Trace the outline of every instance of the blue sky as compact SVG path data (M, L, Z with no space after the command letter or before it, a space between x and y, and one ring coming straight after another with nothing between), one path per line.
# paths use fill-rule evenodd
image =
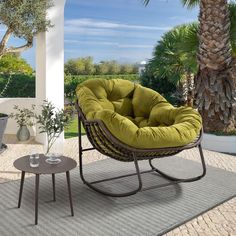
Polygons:
M197 21L198 9L189 10L183 7L180 0L151 0L148 6L144 7L141 0L67 0L65 11L65 59L89 56L93 56L95 63L104 60L116 60L120 62L129 62L134 63L151 58L153 49L157 42L166 31L179 24ZM21 54L34 67L34 48ZM10 43L22 43L13 39ZM1 28L0 31L1 36Z

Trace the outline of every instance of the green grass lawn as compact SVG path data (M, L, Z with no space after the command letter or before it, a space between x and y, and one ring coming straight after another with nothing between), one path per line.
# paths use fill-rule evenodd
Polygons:
M66 139L76 137L78 136L78 119L79 118L75 117L67 128L65 128L65 132L64 134ZM84 136L85 132L85 131L83 127L82 128L82 133Z

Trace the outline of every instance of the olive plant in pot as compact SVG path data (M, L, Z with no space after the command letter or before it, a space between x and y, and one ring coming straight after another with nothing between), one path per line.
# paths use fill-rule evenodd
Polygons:
M46 134L47 144L46 142L45 156L47 157L46 161L50 164L56 164L60 162L61 161L59 157L60 157L57 150L53 150L52 152L53 146L54 146L57 139L62 133L65 127L69 124L70 120L70 116L62 109L56 109L54 105L50 102L46 100L45 100L43 105L42 106L41 114L36 116L37 120L37 122L39 125L40 133L44 133Z
M11 113L9 117L15 119L19 128L17 132L17 137L19 141L25 141L29 140L30 136L30 132L28 128L28 127L32 127L34 125L34 121L33 120L35 117L35 112L34 114L35 106L36 105L31 105L31 109L25 108L20 108L19 106L15 105L13 109L17 111L15 113Z

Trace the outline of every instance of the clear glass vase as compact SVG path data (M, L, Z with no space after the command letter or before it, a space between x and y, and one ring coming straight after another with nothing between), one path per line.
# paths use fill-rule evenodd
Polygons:
M50 164L57 164L61 162L61 157L60 159L61 155L60 154L52 153L48 153L44 155L48 158L46 158L46 162Z
M48 148L46 144L45 150L46 162L50 164L57 164L61 162L61 158L59 158L63 155L59 152L60 148L60 147L58 143L54 143L50 149L48 151Z

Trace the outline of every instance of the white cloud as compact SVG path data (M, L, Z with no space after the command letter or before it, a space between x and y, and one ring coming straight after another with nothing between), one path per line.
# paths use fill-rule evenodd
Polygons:
M69 25L65 25L65 33L68 34L75 34L91 36L116 36L117 34L118 33L110 29L94 28L88 28L76 26Z
M117 46L120 48L153 48L153 45L147 45L133 44L121 44Z
M156 40L160 38L163 32L157 31L156 32L152 31L147 31L139 30L141 31L136 31L126 30L128 31L122 30L105 29L91 28L84 28L72 27L68 27L66 28L65 29L65 34L66 36L70 36L72 37L76 35L78 38L78 36L96 38L111 38L109 37L116 38L130 38L134 39L136 38L143 39L147 39L152 40L150 39Z
M115 45L115 46L119 44L115 42L103 41L91 41L83 40L85 41L73 40L69 40L65 39L64 42L68 44L90 44L95 45L93 44L102 45Z
M178 24L183 23L187 23L197 21L197 18L193 18L182 16L173 16L169 17L169 19L174 21L178 21Z
M110 46L114 46L118 48L149 48L153 48L153 45L134 44L122 44L118 42L101 41L83 41L66 39L63 41L67 44L76 44L80 45L84 44L89 45L99 45Z
M168 26L164 27L160 26L140 25L129 24L125 24L109 21L100 20L87 18L79 18L81 19L76 19L66 20L65 23L65 29L69 29L84 28L103 29L111 29L115 30L120 29L126 30L124 29L135 30L140 30L159 31L165 31L170 29L171 27Z

